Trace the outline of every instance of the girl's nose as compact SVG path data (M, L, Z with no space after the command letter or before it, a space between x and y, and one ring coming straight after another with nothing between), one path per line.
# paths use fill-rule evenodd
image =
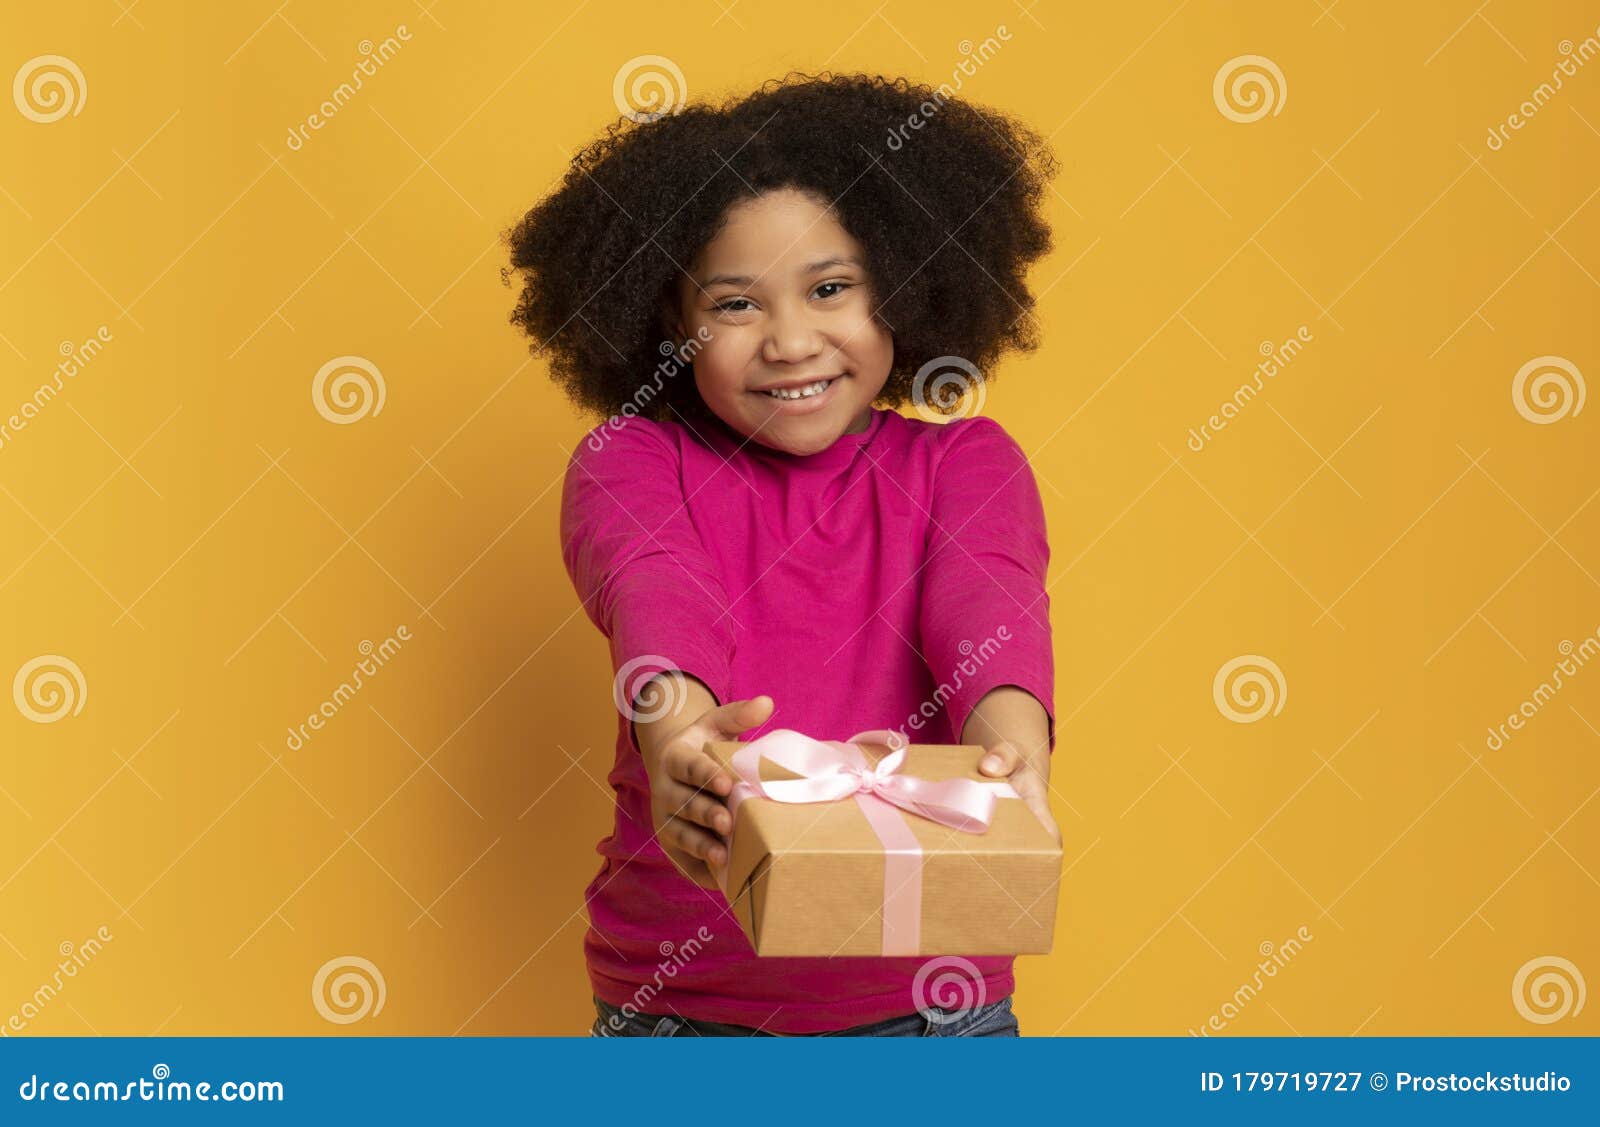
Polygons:
M791 363L805 360L817 354L821 349L821 336L802 314L777 314L772 319L769 331L763 344L763 358L770 363Z

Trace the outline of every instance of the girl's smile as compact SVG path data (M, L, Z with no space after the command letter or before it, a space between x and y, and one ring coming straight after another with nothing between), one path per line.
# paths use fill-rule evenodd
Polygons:
M759 393L773 400L783 410L793 413L819 409L820 405L829 400L829 393L840 380L847 378L842 375L824 376L813 379L795 379L782 381L760 389Z

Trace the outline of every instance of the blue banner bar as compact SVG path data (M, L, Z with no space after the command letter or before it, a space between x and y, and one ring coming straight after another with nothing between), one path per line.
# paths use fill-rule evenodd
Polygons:
M234 1115L311 1122L452 1122L482 1116L513 1116L517 1121L732 1122L758 1126L816 1122L820 1114L940 1123L1081 1122L1088 1115L1180 1115L1204 1122L1465 1122L1600 1123L1600 1043L1594 1038L1281 1038L882 1039L794 1038L731 1039L695 1046L692 1039L329 1038L9 1039L0 1044L0 1124L103 1117L109 1121L169 1121L189 1114L216 1121Z

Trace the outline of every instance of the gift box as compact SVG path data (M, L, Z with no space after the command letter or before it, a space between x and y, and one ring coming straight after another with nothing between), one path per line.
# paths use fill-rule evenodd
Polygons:
M728 803L734 815L726 865L714 871L733 913L758 956L826 956L1007 955L1045 953L1051 949L1062 851L1047 829L1007 783L978 773L983 747L958 745L908 745L894 732L864 732L846 741L822 741L780 728L749 743L710 741L705 750L733 771L737 782Z

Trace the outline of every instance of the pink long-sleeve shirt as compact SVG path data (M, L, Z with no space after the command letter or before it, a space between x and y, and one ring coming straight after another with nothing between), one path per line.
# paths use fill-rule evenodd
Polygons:
M1043 510L1033 474L1020 447L996 422L983 416L934 424L875 409L866 428L809 457L786 454L746 440L724 424L614 420L593 429L571 458L565 482L562 521L563 557L584 608L609 641L613 665L635 690L655 671L677 668L703 681L721 703L767 694L776 701L772 719L743 739L779 726L834 740L874 727L900 730L916 743L956 743L972 707L992 688L1015 684L1033 694L1048 712L1054 744L1053 667L1045 583L1048 550ZM586 893L590 924L584 947L593 992L614 1005L794 1034L842 1029L916 1011L912 980L925 958L757 958L718 891L703 889L680 874L653 838L646 772L627 716L619 715L612 783L617 795L614 831L596 847L605 860ZM990 1002L1013 990L1011 957L974 957Z

